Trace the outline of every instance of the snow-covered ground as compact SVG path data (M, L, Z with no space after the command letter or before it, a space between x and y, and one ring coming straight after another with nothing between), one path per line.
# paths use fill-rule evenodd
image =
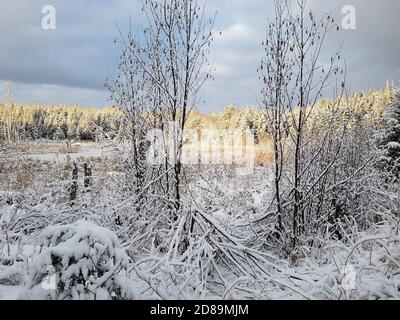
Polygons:
M70 170L66 158L59 162L54 162L54 154L36 158L42 166L32 165L34 177L22 188L8 184L0 184L0 299L400 299L400 250L399 221L394 216L379 220L366 230L358 230L356 224L352 233L343 239L332 239L328 233L318 235L313 241L314 245L303 245L298 251L288 254L270 236L271 222L268 218L272 197L272 176L269 168L256 168L251 175L239 176L231 169L226 167L197 169L186 172L185 206L176 221L168 221L169 207L151 207L141 203L136 210L138 200L127 190L128 180L110 163L96 163L93 170L96 177L91 188L86 190L81 185L81 170L77 199L72 204L69 200ZM182 251L182 238L187 226L193 223L194 227L190 240L185 244L186 250ZM79 156L99 154L100 150L91 147L80 151ZM173 224L171 230L164 227L167 221ZM156 199L151 204L158 204L160 200ZM64 171L68 174L61 180Z

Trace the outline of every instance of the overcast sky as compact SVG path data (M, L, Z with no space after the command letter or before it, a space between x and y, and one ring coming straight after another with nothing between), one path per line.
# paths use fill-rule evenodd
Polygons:
M92 0L78 1L56 0L0 0L0 92L2 101L7 81L11 81L14 98L19 103L64 104L79 104L84 106L97 107L108 105L107 93L103 88L104 81L109 73L114 74L120 48L112 42L116 34L115 24L126 30L130 13L134 24L139 25L143 20L140 9L140 0ZM203 111L208 112L221 109L230 103L238 106L255 105L258 91L257 67L262 56L261 44L264 34L267 17L272 15L273 0L208 0L208 12L218 12L217 27L223 34L214 41L212 48L212 59L216 67L215 80L207 84L202 93L206 103L198 108ZM348 83L354 91L382 88L389 79L399 84L400 74L400 0L310 0L309 5L317 12L331 12L339 23L344 16L341 9L346 5L353 5L356 10L356 30L341 30L330 38L326 49L336 47L343 43L343 54L348 66ZM53 5L56 9L56 30L43 30L41 26L43 15L41 11L44 5Z

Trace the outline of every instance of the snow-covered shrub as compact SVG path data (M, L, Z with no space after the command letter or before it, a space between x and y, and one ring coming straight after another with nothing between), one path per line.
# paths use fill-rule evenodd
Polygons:
M129 261L115 234L108 230L84 221L79 221L71 225L64 225L52 226L43 231L40 237L41 253L34 257L32 262L29 266L25 284L25 292L21 298L28 299L79 299L83 300L102 299L133 299L132 292L127 285L126 269Z

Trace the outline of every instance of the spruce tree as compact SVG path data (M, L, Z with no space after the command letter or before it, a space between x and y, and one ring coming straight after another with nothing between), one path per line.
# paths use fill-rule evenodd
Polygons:
M379 143L379 147L381 154L379 161L379 166L383 171L392 173L396 178L400 177L399 172L400 174L400 91L394 95L393 100L387 105L386 109L386 119L385 128L380 138L378 139Z

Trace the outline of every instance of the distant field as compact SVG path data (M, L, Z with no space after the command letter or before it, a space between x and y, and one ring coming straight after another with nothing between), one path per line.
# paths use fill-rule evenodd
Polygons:
M33 142L24 142L15 144L9 147L8 153L11 158L19 157L23 156L25 158L34 160L62 162L68 158L72 160L80 159L101 158L107 156L110 150L110 146L103 144L93 142L75 143L69 144L66 142L41 142L37 143Z

